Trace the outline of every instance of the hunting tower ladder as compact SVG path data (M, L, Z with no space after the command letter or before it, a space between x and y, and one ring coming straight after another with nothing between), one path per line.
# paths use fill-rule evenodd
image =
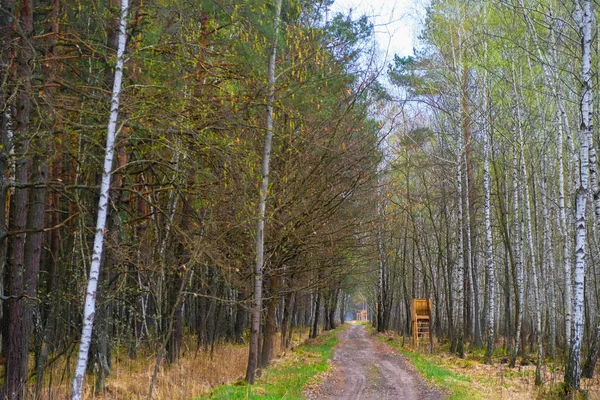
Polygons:
M413 345L417 348L422 341L430 346L431 331L430 320L432 305L432 299L413 299L412 302L411 318L413 339Z

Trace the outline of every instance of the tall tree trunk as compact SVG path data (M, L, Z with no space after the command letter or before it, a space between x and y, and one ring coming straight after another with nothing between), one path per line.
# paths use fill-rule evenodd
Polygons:
M515 343L509 365L510 367L514 367L518 353L521 347L521 332L523 323L524 303L524 271L523 264L521 224L520 202L522 201L521 186L519 183L519 154L518 146L523 146L519 141L519 136L516 130L513 135L515 146L513 153L513 177L512 181L513 197L513 229L515 261L516 268L515 269L516 276L515 277L517 292L517 297L515 302L516 312L516 318ZM513 88L515 97L519 96L516 86L516 77L513 64ZM520 115L516 115L517 122L520 118Z
M46 222L53 228L46 236L49 248L45 258L48 271L48 277L46 281L46 291L49 295L47 305L41 304L39 313L42 323L35 341L35 351L36 377L43 377L49 352L49 343L53 342L56 329L58 297L57 291L58 271L60 252L60 232L57 228L62 221L61 212L61 193L57 190L49 195L48 208L52 211ZM43 65L43 69L45 81L55 80L58 70L56 61L59 55L57 46L59 26L60 0L49 0L48 6L51 10L49 20L46 25L46 30L49 34L45 43L45 56L47 60ZM45 171L46 165L42 162L43 170L39 172L47 172L45 176L41 176L42 186L46 185L48 180L57 180L63 178L62 161L63 145L58 140L54 147L55 156L51 161L52 165L49 170ZM46 107L49 117L47 123L48 129L57 126L61 127L61 122L52 107ZM49 105L55 104L55 90L51 88L46 88L44 97ZM40 397L44 379L36 379L35 396ZM49 144L47 139L42 141L41 150ZM1 165L0 171L6 170ZM47 153L43 150L40 155ZM66 139L64 133L62 139Z
M92 258L84 308L84 317L77 365L73 382L72 400L81 400L83 385L92 333L95 311L95 301L104 244L104 238L108 209L108 202L117 129L117 123L123 73L124 58L127 36L127 15L129 7L129 0L121 0L121 12L119 28L117 57L110 109L110 116L107 131L106 149L101 183L99 203Z
M324 289L323 310L323 331L327 331L330 330L329 313L331 301L331 290L329 289Z
M20 3L20 20L14 23L20 30L19 34L27 44L11 50L16 53L16 76L11 77L18 86L14 107L10 106L11 114L8 118L8 124L14 124L14 148L18 158L15 164L15 183L21 187L15 188L11 201L9 221L9 231L20 232L10 237L8 245L8 300L6 304L8 327L6 358L6 370L3 388L0 395L17 400L23 398L27 376L29 349L29 336L25 337L31 317L31 309L25 301L32 288L35 296L35 285L28 281L31 277L27 268L30 261L26 261L27 236L24 231L31 220L28 216L29 190L27 186L29 182L29 173L31 160L29 156L29 148L32 132L29 131L29 122L32 104L32 95L31 80L34 55L31 43L34 32L33 8L34 4L32 0L25 0ZM28 258L34 262L34 256ZM14 3L8 6L14 8ZM39 268L39 258L36 267ZM37 273L34 278L37 282Z
M291 331L292 320L293 316L293 309L295 305L295 292L290 291L285 295L283 314L281 324L281 342L280 349L283 351L289 347L288 336L288 330ZM290 278L293 279L293 276Z
M386 265L385 260L385 252L383 248L382 227L383 222L382 199L380 195L377 206L378 219L377 226L377 235L378 265L378 276L377 299L377 305L376 326L378 332L382 332L385 330L384 321L384 315L387 311L385 305L385 296L386 292L385 283L385 269Z
M244 303L247 297L245 292L243 289L239 289L237 297L236 308L234 330L234 342L238 344L244 344L243 331L247 323L247 314L246 309L243 303Z
M536 367L536 385L542 385L542 350L543 338L541 328L541 308L539 292L536 256L536 248L534 244L532 225L532 220L530 202L529 183L524 151L525 146L524 141L522 124L521 101L524 105L524 98L521 90L516 100L517 127L518 135L519 156L520 162L522 183L520 186L524 190L522 201L525 207L524 213L525 215L525 221L526 233L533 284L534 298L535 320L538 355Z
M340 307L340 323L341 325L345 324L345 317L346 307L347 295L342 289L342 301Z
M593 202L594 202L593 206L596 225L596 233L600 233L600 186L599 188L597 169L597 155L593 139L592 129L587 132L588 137L589 155L589 162L590 180ZM600 354L600 323L598 321L592 345L589 350L589 352L582 370L582 376L588 378L592 378L594 373L597 361ZM600 316L596 318L600 321ZM594 263L592 260L592 266Z
M11 198L11 209L9 223L9 230L22 232L11 237L8 246L8 269L9 273L7 310L6 308L8 327L8 345L6 351L6 370L3 395L10 399L23 399L26 371L26 365L22 362L28 355L28 341L23 336L23 324L25 317L24 254L26 238L24 231L26 227L27 215L28 189L24 188L17 188ZM27 185L28 179L28 161L25 155L16 161L15 175L16 183L22 185ZM16 150L21 154L26 154L26 148L19 146Z
M315 305L314 318L313 316L312 326L310 334L310 338L316 338L318 335L318 323L320 318L321 298L321 291L319 288L317 291L317 295Z
M481 346L481 337L479 327L479 323L477 315L479 312L479 302L477 298L476 281L476 275L474 270L472 246L472 231L471 206L469 203L471 197L470 192L471 189L468 178L467 183L464 187L466 200L468 200L467 205L464 209L465 223L465 247L466 253L464 258L465 266L464 264L465 284L468 284L468 297L465 289L465 297L469 299L465 306L465 325L468 329L469 335L475 346Z
M596 325L596 330L592 344L588 355L582 369L582 376L589 379L593 377L595 369L598 359L600 355L600 323Z
M264 265L264 232L265 228L267 191L269 186L269 165L271 152L273 132L274 109L275 95L275 75L277 44L278 38L282 0L276 0L275 9L274 31L273 40L270 53L268 71L268 85L266 130L263 155L262 176L262 185L258 204L259 208L256 236L256 261L254 275L254 300L252 309L249 354L248 364L246 374L246 381L251 384L254 383L259 354L260 326L261 322L262 302L263 271Z
M328 319L329 325L328 329L332 330L336 328L335 315L337 308L338 303L339 289L332 289L331 296L331 302L329 310L329 315Z
M554 361L556 354L556 302L555 285L554 272L555 268L554 263L552 237L550 229L550 219L548 210L547 189L547 175L544 174L541 180L541 193L543 220L543 252L546 256L545 262L546 266L546 276L544 280L543 276L541 281L548 282L547 301L546 303L550 305L549 326L550 330L549 345L549 354ZM548 165L547 156L544 154L544 168L547 172Z
M569 237L565 201L565 190L563 156L563 135L566 131L567 136L571 137L570 129L566 111L563 102L562 97L559 95L557 85L559 81L558 75L556 71L556 64L557 60L556 51L556 42L553 28L554 20L549 23L551 42L550 47L554 58L553 63L549 63L543 55L535 27L528 13L523 0L519 0L520 5L537 54L542 66L544 77L547 85L550 89L557 106L556 117L556 121L558 129L558 140L557 147L558 155L557 159L559 180L559 201L561 228L561 234L564 244L563 249L563 253L565 284L564 292L565 299L564 304L566 348L570 346L572 326L572 306L571 265L571 242ZM554 71L550 69L550 65L554 65Z
M460 358L464 358L464 283L463 236L464 238L463 229L463 206L462 171L464 159L462 141L459 136L458 156L457 163L457 193L458 213L457 217L458 223L458 230L457 235L458 239L457 256L456 268L457 272L456 280L457 292L457 306L458 314L456 320L455 330L457 339L455 352Z
M589 186L589 140L592 130L592 114L593 110L592 93L591 49L592 31L592 19L591 0L583 0L583 8L579 13L581 17L580 25L582 29L582 64L581 75L582 87L580 109L581 117L579 165L579 186L577 191L575 228L576 234L574 280L573 336L568 361L565 372L565 383L573 390L578 390L580 386L580 374L581 370L580 359L583 337L583 312L586 253L586 209Z
M14 104L11 100L12 89L8 83L12 81L12 71L4 66L0 71L0 82L7 82L0 85L0 132L0 171L3 171L0 175L0 234L2 238L0 242L0 295L4 296L8 294L6 285L10 279L7 267L7 217L8 208L7 205L9 180L5 172L10 168L9 154L12 138L14 134L13 108ZM12 65L14 52L13 41L15 37L13 30L14 25L12 16L16 14L16 0L7 0L1 4L6 11L0 13L0 64L7 66ZM6 357L9 344L9 330L10 324L8 312L10 306L8 301L1 301L0 306L0 333L1 339L0 343L1 349L0 354ZM0 388L0 397L4 389Z
M537 268L535 253L535 247L533 241L532 222L528 184L528 175L524 157L523 144L521 142L521 163L524 192L524 200L525 208L527 240L528 244L533 283L536 333L538 353L536 368L536 385L542 385L542 375L543 337L541 327L541 308L539 292ZM520 139L522 140L522 135Z
M484 160L483 175L484 197L484 215L486 235L486 244L487 282L487 341L485 359L486 363L490 363L494 347L494 320L495 298L495 271L493 251L492 229L490 212L491 204L491 190L490 167L490 138L491 134L488 110L487 73L485 77L484 110ZM486 55L487 57L487 40L485 44Z
M267 306L264 324L263 336L262 355L261 353L260 367L264 368L268 366L274 357L275 345L275 339L277 330L276 319L277 318L276 313L278 300L280 277L278 273L273 273L270 279L269 297L267 301Z
M25 269L25 293L27 296L25 303L25 309L22 334L28 348L29 340L33 332L34 316L35 310L39 308L35 301L39 277L42 248L43 231L45 220L45 212L46 186L48 178L48 166L42 155L44 151L40 148L37 155L33 157L32 170L32 180L36 187L30 188L29 199L29 207L27 221L27 228L30 232L27 236L25 247L24 265ZM22 361L26 372L28 368L29 358L29 353L27 350L23 355L24 357Z
M167 276L168 288L178 287L185 284L180 281L184 278L186 274L179 271L181 269L184 271L191 266L188 265L191 257L189 249L193 246L190 239L190 229L193 224L194 214L194 210L193 206L195 198L194 192L195 182L195 172L192 167L187 170L186 187L188 192L182 196L181 202L182 204L180 230L176 253L178 266L176 270L167 270ZM173 322L166 320L167 315L165 315L165 322L162 327L173 326L173 331L169 333L165 332L165 336L168 334L170 338L167 342L167 362L173 363L179 360L181 349L183 342L183 330L182 311L183 303L172 289L167 292L166 299L167 303L165 309L172 310L174 306L178 308L173 314Z

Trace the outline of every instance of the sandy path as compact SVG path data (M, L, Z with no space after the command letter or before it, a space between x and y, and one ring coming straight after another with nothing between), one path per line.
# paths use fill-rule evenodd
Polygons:
M340 335L340 343L337 347L333 356L334 370L317 389L308 396L312 399L342 399L346 400L375 399L435 400L444 398L442 392L426 383L407 360L384 344L367 336L365 326L353 325Z

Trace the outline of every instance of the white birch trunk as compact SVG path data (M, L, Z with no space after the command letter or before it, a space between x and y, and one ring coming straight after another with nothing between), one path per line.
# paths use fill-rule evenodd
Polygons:
M455 351L461 358L464 357L464 256L463 201L463 182L462 167L465 150L465 146L463 142L463 132L457 131L457 202L458 208L457 223L458 225L457 264L456 272L457 276L457 317L455 321L456 345ZM456 53L457 45L450 36L453 66L459 77L463 76L462 69L463 65L459 54ZM462 42L462 33L459 29L458 36L458 43ZM457 15L461 14L457 6Z
M98 210L93 249L85 301L82 334L72 390L72 400L78 400L82 399L82 390L92 336L92 332L95 313L95 307L96 295L104 243L104 236L108 210L109 194L115 143L117 131L117 123L122 81L127 35L127 17L129 5L129 0L121 0L121 11L119 27L117 56L110 110L109 122L107 128L107 137L102 179L101 183Z
M597 165L597 155L593 138L592 130L590 129L588 132L589 160L590 176L590 181L593 201L594 213L596 221L596 226L597 228L596 233L600 233L600 190L598 182ZM600 71L600 61L599 59L597 67ZM600 43L600 37L598 37L598 43Z
M471 226L470 203L469 199L471 195L469 190L468 177L466 177L466 181L464 186L465 198L467 199L465 209L464 207L465 227L465 240L466 238L465 247L466 254L464 261L465 262L464 271L469 284L469 291L468 295L471 300L469 304L470 308L471 322L470 320L471 328L470 334L472 341L475 337L475 329L476 319L474 303L476 294L474 290L474 279L472 253L471 249L472 245L471 240ZM467 155L465 152L465 165L467 162ZM468 296L466 292L464 296Z
M572 296L571 273L571 238L568 231L568 221L566 209L565 193L570 191L565 188L564 151L564 131L569 131L568 123L564 109L557 106L556 123L558 132L557 139L557 157L559 198L560 232L563 243L563 273L565 281L564 288L564 304L565 326L565 348L569 348L571 339L572 319ZM553 28L550 32L555 63L557 58L554 34ZM553 90L553 97L555 98L557 105L560 104L560 99L555 88ZM554 76L554 82L559 81L556 72Z
M519 3L522 9L525 20L537 54L542 66L543 73L546 83L550 89L553 97L556 101L556 103L561 122L568 135L570 131L567 115L564 105L560 97L555 83L556 83L557 78L549 66L550 64L547 59L543 54L540 46L537 33L533 24L526 10L523 0L519 0ZM551 35L553 35L553 31L550 31ZM556 50L552 47L554 52Z
M464 249L463 238L463 199L462 178L463 143L460 131L458 134L458 144L457 177L457 195L458 213L457 217L458 231L457 266L457 303L458 313L456 321L457 345L456 352L461 358L464 357L464 270L464 258L463 253Z
M532 223L527 169L526 166L524 156L522 132L519 121L519 129L521 144L521 148L520 152L522 177L523 181L522 185L524 189L524 197L523 201L525 206L526 232L532 275L533 283L536 320L536 329L538 352L538 356L536 368L536 385L542 384L542 370L541 372L543 349L542 345L541 318L541 305L539 292L536 257L535 256L535 248L533 240Z
M516 271L517 298L515 303L518 309L517 316L517 321L515 335L515 345L510 364L513 368L520 348L520 340L523 317L524 297L522 240L520 218L520 209L519 205L520 201L519 168L519 152L518 148L523 145L519 141L519 134L515 131L513 136L515 145L513 156L513 230ZM513 70L513 76L514 94L517 95L516 84L516 78ZM516 119L520 119L519 114Z
M543 219L543 251L546 256L546 276L541 279L549 284L545 303L549 304L550 310L549 321L550 327L550 337L549 342L550 350L550 354L553 360L555 357L556 330L556 299L555 288L554 269L555 271L554 261L552 241L552 237L550 229L550 219L548 209L547 192L548 188L547 181L547 171L548 167L547 153L544 154L544 171L542 171L543 176L541 180L541 196Z
M484 133L484 160L483 175L484 197L484 213L486 236L486 257L488 280L488 297L487 301L488 305L487 326L487 340L486 361L489 362L493 353L494 341L494 321L495 299L495 271L493 253L493 245L491 219L490 213L491 201L490 162L489 164L490 150L490 137L491 133L489 129L489 123L487 120L487 99L486 97L485 116L486 120L485 123L486 129Z
M564 303L566 348L570 345L572 322L571 323L572 307L571 264L571 243L567 227L568 226L565 202L565 187L563 157L563 136L565 132L568 135L572 158L574 153L569 124L566 111L556 86L558 79L556 70L551 71L548 63L541 50L538 39L537 33L533 24L526 11L523 0L519 0L529 31L539 59L541 62L546 83L551 90L552 96L555 100L557 108L556 120L558 129L558 141L557 145L558 157L557 161L559 170L559 202L561 222L561 235L564 243L563 250L565 285ZM556 50L553 26L552 21L550 25L551 47L555 65L556 61Z
M269 165L272 145L276 78L275 75L277 44L279 29L282 0L276 0L276 6L274 26L274 36L269 58L268 73L268 85L266 129L263 155L262 176L262 184L260 192L257 228L256 233L256 258L254 280L254 301L252 309L252 316L250 338L250 344L248 365L246 375L246 379L250 384L254 383L256 369L258 362L259 338L261 320L262 304L263 271L264 265L264 239L267 192L269 184Z
M575 247L574 290L573 325L573 333L570 352L565 374L565 382L571 389L579 389L580 383L581 364L580 359L583 336L583 324L584 288L586 253L586 209L589 186L589 140L592 130L592 79L591 66L592 14L590 0L583 0L583 10L578 10L581 17L580 25L582 33L582 67L581 71L582 91L580 107L581 117L579 167L579 186L577 192L575 230L576 234Z
M525 99L521 88L520 94L516 101L517 125L519 135L520 153L521 177L523 181L521 186L524 190L524 196L523 200L525 207L525 212L526 234L529 252L534 294L534 302L537 343L538 347L538 357L536 367L536 377L535 381L536 385L542 385L542 363L543 349L541 325L541 303L539 291L538 269L533 235L531 211L528 174L525 160L522 115L521 105L520 101L525 105ZM538 113L542 115L540 107L538 101ZM531 185L535 185L534 181ZM529 65L530 69L531 72L531 65ZM522 88L522 83L519 87Z
M597 154L595 148L593 138L592 131L590 128L587 133L588 138L589 158L590 183L591 187L593 201L594 213L597 231L600 232L600 191L598 182L597 167Z
M563 137L564 133L561 125L559 123L558 130L557 156L558 174L559 206L560 222L560 231L563 242L563 261L564 289L564 304L565 326L565 344L566 348L570 347L571 340L572 318L572 296L571 273L571 240L568 231L568 224L565 200L565 188L563 152Z
M484 101L483 105L484 119L484 158L483 175L484 197L484 215L486 235L486 258L488 281L488 296L487 301L488 305L487 316L487 339L485 360L490 363L494 347L494 327L495 305L495 270L493 252L493 241L490 211L491 205L490 158L491 128L489 110L488 74L486 69L484 72ZM484 62L487 66L487 35L484 44ZM487 32L487 3L485 3L484 14L484 19Z
M491 185L490 178L489 155L490 151L489 138L490 132L486 132L484 142L484 174L483 178L484 192L484 214L486 234L486 257L488 277L488 293L487 338L487 352L486 357L489 362L493 351L494 343L494 320L495 298L495 271L493 253L493 245L491 219L490 215L491 199Z
M382 207L381 202L384 200L379 186L378 192L379 192L377 208L378 219L377 224L377 237L378 263L378 282L377 301L378 305L376 318L376 327L377 331L382 332L384 327L382 325L384 313L388 311L384 309L384 267L385 269L384 260L384 256L382 232L382 228L381 227L383 223Z

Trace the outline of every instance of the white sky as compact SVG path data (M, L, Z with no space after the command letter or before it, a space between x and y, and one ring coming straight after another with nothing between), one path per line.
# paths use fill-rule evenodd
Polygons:
M341 11L346 12L351 9L354 17L356 18L364 14L370 17L375 26L375 30L376 38L382 51L388 51L387 59L391 60L395 52L402 56L413 55L413 48L416 44L416 40L419 34L418 30L424 7L414 0L335 0L332 11Z

